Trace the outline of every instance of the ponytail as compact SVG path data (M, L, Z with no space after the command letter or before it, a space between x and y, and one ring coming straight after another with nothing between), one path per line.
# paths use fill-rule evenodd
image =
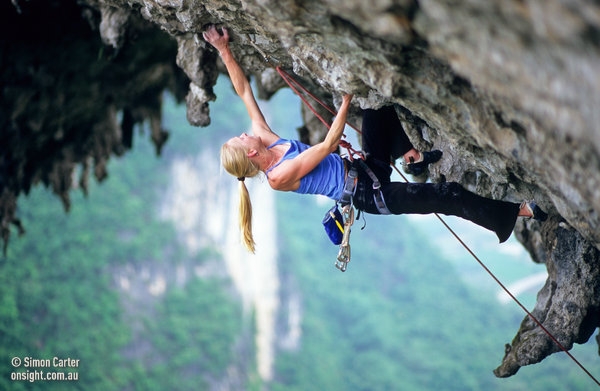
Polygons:
M247 188L243 179L239 179L240 192L239 207L239 225L242 236L243 243L249 252L254 253L255 251L255 244L252 232L252 207L249 193Z
M255 244L252 232L252 207L249 193L244 181L246 177L253 177L261 173L256 165L248 159L246 151L241 148L225 143L221 149L221 162L226 171L237 178L239 182L239 191L240 195L239 204L239 225L242 236L243 243L249 252L255 253Z

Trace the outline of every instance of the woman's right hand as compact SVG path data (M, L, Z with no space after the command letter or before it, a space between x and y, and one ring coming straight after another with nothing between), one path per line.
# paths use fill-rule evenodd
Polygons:
M342 98L342 103L349 104L353 98L353 94L344 94Z
M213 24L203 33L203 38L220 52L228 48L229 37L227 29L223 27L222 30L222 35Z

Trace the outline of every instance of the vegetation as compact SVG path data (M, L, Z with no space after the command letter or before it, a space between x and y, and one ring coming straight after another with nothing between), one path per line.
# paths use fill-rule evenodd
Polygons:
M97 390L177 390L208 389L207 381L222 378L233 359L233 348L242 327L240 304L231 296L228 281L193 279L183 287L170 289L151 304L150 310L123 305L129 300L127 291L119 290L117 278L119 271L128 268L139 269L150 266L165 270L190 261L189 256L179 245L172 224L159 220L156 206L168 180L168 158L157 159L148 139L138 138L134 151L109 165L110 178L100 185L92 184L88 199L74 191L71 211L66 215L55 196L38 187L20 201L19 213L27 230L26 236L14 239L0 265L0 361L0 390L57 390L74 389ZM42 359L55 357L79 359L77 382L11 381L11 371L25 372L28 368L14 368L9 364L12 357ZM204 261L201 254L192 261L199 265ZM61 368L29 368L55 371ZM217 251L206 251L212 258Z
M244 110L231 95L227 81L218 84L218 100L212 109L213 125L205 130L186 125L184 110L166 96L165 127L175 130L160 159L154 158L153 149L145 138L137 138L133 152L109 165L110 178L102 185L92 185L88 199L75 192L70 214L63 213L56 198L39 187L19 203L19 213L28 231L24 237L13 240L0 264L0 384L0 390L207 390L225 380L248 390L296 391L329 390L359 391L390 390L590 390L591 381L565 355L555 354L537 366L527 367L510 379L496 379L491 371L500 363L503 344L510 341L524 314L514 306L500 306L490 292L466 283L438 247L432 246L432 232L419 230L408 218L368 216L356 223L352 236L352 261L346 273L340 273L332 266L338 249L329 243L319 223L328 206L295 194L280 194L277 204L278 219L279 273L290 284L282 284L282 295L296 293L301 297L302 314L300 343L297 349L281 348L276 359L274 380L266 385L258 378L254 356L252 315L244 314L227 278L189 278L185 284L173 284L167 273L180 265L201 265L209 260L219 260L220 249L210 248L191 256L179 243L173 224L160 220L156 208L169 179L169 163L175 156L194 156L203 147L214 148L226 137L245 130ZM10 366L11 357L51 358L55 356L80 359L77 382L44 382L10 381L11 372L26 370ZM292 137L298 102L287 93L277 95L280 106L268 106L274 129ZM167 274L165 291L154 294L134 290L146 269ZM574 353L583 363L596 363L594 345L575 348ZM232 367L247 377L238 383L227 378Z

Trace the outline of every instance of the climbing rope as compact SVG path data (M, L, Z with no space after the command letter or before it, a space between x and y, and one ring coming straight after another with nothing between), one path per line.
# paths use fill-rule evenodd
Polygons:
M330 125L317 111L306 97L306 95L313 99L334 116L338 113L334 109L327 105L321 100L313 94L278 65L275 68L275 69L292 90L298 95L303 102L320 121L330 130ZM339 145L347 150L349 159L352 160L356 157L364 159L364 155L359 151L353 148L349 141L341 139ZM358 128L350 123L346 122L346 124L360 134L361 132ZM344 133L343 137L346 137Z
M600 382L569 352L539 320L525 307L495 275L484 263L460 237L446 222L438 213L433 213L437 218L465 249L480 265L501 288L540 328L560 349L564 352L600 387ZM406 180L394 163L392 167Z
M557 339L510 291L495 275L475 253L446 222L438 213L433 213L436 217L455 238L501 288L534 322L564 353L600 387L600 381L589 372L584 365L579 362L568 350L564 345L560 343ZM254 41L248 37L251 44L263 57L267 63L273 66L278 73L293 91L300 97L303 102L320 121L329 129L330 125L317 111L303 94L307 95L329 112L334 116L338 113L313 94L289 74L281 68L278 61L274 59L259 48ZM346 148L350 159L356 156L365 156L359 151L353 149L350 143L345 140L340 140L340 146ZM409 182L407 178L402 173L393 162L389 163L405 182ZM363 133L355 126L347 122L345 123L360 134ZM347 248L347 253L344 253L342 258L347 257L349 262L350 253L349 244ZM346 228L349 236L350 227ZM337 263L341 262L339 255Z

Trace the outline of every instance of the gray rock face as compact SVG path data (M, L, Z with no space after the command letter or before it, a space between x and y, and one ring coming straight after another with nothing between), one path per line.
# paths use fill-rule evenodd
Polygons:
M215 98L212 88L219 72L225 71L217 56L200 37L205 25L213 23L227 26L232 37L231 48L248 75L255 77L261 97L267 98L285 85L279 76L250 44L250 39L316 94L332 105L343 91L356 94L355 102L364 108L394 103L416 147L443 149L444 157L431 173L433 181L456 181L480 195L514 201L534 198L552 217L543 225L529 221L519 223L515 233L537 262L545 263L550 274L533 313L565 348L587 341L599 323L600 278L598 271L600 240L600 132L597 127L600 120L600 5L591 1L566 2L557 0L463 2L423 0L248 0L80 0L82 14L104 42L119 53L135 53L136 48L128 45L133 36L142 37L157 26L176 40L176 62L190 81L186 99L189 122L201 126L209 123L209 102ZM536 324L526 317L495 375L510 376L522 366L538 362L559 349ZM18 121L26 105L15 103L4 107L3 138L9 123L15 129L33 129L39 138L50 137L60 126ZM154 80L156 87L170 85L158 75L173 75L170 80L181 80L175 71L141 66L133 72L141 81ZM304 139L314 142L323 136L325 129L306 111ZM121 126L114 122L115 111L128 105L123 101L108 111L98 113L97 123L108 121L117 133ZM4 186L8 206L24 187L9 181ZM18 154L3 160L25 165L32 157ZM36 7L36 3L13 0L14 9ZM17 102L23 102L29 92L12 89ZM2 213L4 232L12 216L8 208ZM80 164L90 152L66 161ZM52 106L37 107L42 114L51 114ZM9 168L0 167L6 175L15 175ZM73 118L72 126L83 126ZM11 145L21 141L10 139Z

